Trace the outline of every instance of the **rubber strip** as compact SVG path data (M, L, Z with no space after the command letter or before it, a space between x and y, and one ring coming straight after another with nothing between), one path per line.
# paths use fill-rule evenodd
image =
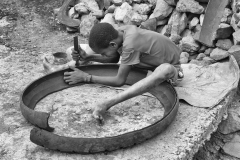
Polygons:
M34 111L35 106L41 99L50 94L64 89L79 85L83 85L85 83L81 83L74 85L69 85L63 81L63 73L71 69L66 69L49 74L40 78L36 80L26 87L22 94L20 98L21 102L20 105L22 114L26 119L28 121L38 127L36 127L31 130L30 139L33 143L47 148L64 152L80 153L84 154L101 152L112 151L117 149L124 148L138 144L157 135L166 129L172 122L176 116L178 110L179 104L179 100L176 92L173 86L166 82L163 83L149 91L149 92L160 101L164 108L164 114L163 118L151 125L142 129L130 132L120 135L111 137L97 138L76 138L60 136L55 134L51 133L54 129L48 125L48 119L50 115L49 113ZM77 67L81 70L90 74L102 76L112 76L116 75L119 67L117 64L105 64L103 65L93 65L83 66ZM126 84L131 85L142 79L146 77L147 72L139 69L133 68L129 74L127 78Z
M73 7L75 5L75 1L77 0L65 0L58 13L58 16L57 17L60 22L65 25L69 27L78 28L80 24L80 20L76 19L73 19L68 16L68 12L71 5Z

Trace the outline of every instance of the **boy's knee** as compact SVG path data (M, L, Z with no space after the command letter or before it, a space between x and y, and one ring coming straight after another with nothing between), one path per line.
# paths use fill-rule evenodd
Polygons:
M155 69L155 71L160 72L158 73L164 76L164 78L169 79L167 78L172 78L172 75L173 77L175 73L175 69L173 65L167 63L163 63L165 64L162 64Z

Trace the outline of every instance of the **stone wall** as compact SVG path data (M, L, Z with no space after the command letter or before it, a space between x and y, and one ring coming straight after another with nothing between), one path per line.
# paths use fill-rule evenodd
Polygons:
M179 46L182 50L180 62L182 63L211 64L226 58L230 54L239 54L240 50L239 42L240 44L240 12L239 14L240 6L240 1L238 0L229 1L228 4L222 13L218 14L218 16L222 16L219 26L214 35L212 46L206 46L198 41L203 24L204 18L209 0L113 0L102 9L98 5L97 1L93 0L79 0L75 6L71 7L68 13L69 17L80 20L80 25L76 28L67 27L68 32L80 31L81 35L87 38L93 25L100 22L107 22L116 27L129 24L138 26L158 32L168 37Z

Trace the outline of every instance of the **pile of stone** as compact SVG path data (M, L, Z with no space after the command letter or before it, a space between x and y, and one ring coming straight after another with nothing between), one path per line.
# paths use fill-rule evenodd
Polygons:
M180 60L182 64L187 63L206 64L210 64L223 59L234 53L239 52L240 48L238 45L240 42L240 12L239 14L240 4L239 0L234 0L228 4L224 11L218 30L216 31L214 43L212 46L207 46L198 42L199 37L203 23L206 9L209 0L111 0L109 3L110 5L102 10L99 7L98 3L94 0L78 0L75 6L70 9L68 13L69 17L76 19L80 19L80 25L79 27L81 35L87 38L93 25L100 22L107 22L113 25L114 27L131 24L153 30L168 37L182 49L181 58ZM67 27L68 31L74 31L74 29Z

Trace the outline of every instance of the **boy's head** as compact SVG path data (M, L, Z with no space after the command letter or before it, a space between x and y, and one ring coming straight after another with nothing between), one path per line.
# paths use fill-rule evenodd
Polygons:
M107 23L99 23L94 25L90 32L89 39L89 46L98 54L103 54L100 52L105 52L111 51L113 52L117 50L119 46L119 42L118 37L119 39L119 33L111 24Z

